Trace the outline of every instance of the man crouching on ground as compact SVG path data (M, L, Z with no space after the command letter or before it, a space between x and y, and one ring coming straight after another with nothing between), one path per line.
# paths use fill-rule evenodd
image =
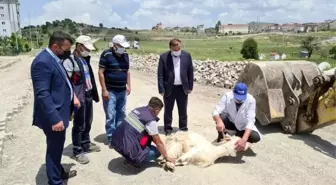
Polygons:
M111 146L120 154L125 158L124 164L127 165L138 168L144 163L149 162L158 158L162 155L165 159L165 160L173 163L176 161L168 156L163 143L159 135L157 121L159 121L158 115L163 107L163 103L160 99L156 97L152 97L149 102L147 106L140 107L133 110L126 116L120 126L116 129L112 139ZM151 145L152 141L154 142L157 147Z
M252 95L248 93L248 88L246 84L242 83L237 83L232 91L228 92L224 95L222 97L218 104L217 104L213 113L213 118L216 123L216 128L218 132L218 136L217 141L218 143L223 137L222 133L228 130L236 131L236 135L242 138L236 143L236 151L243 151L247 142L252 143L256 143L260 141L262 136L255 125L256 105L256 100Z

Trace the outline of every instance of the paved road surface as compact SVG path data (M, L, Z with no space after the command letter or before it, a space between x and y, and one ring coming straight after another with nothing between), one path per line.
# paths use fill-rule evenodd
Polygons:
M127 168L122 165L123 160L115 151L108 148L105 144L104 115L101 102L94 105L94 121L92 131L92 140L102 147L102 152L89 154L91 162L86 165L80 165L70 158L71 152L71 134L69 128L62 162L65 167L78 170L78 175L66 183L70 185L91 185L130 184L139 185L144 184L183 185L188 184L199 185L214 184L237 185L243 184L256 185L271 185L275 184L288 185L316 185L320 184L330 185L336 183L336 124L316 131L311 136L291 136L283 134L278 126L268 126L260 129L264 135L263 142L253 146L254 155L243 156L243 158L229 158L223 159L213 166L203 169L192 166L178 167L174 173L167 172L155 165L148 166L148 168L140 171ZM28 105L7 124L7 132L12 132L14 137L5 141L3 163L0 169L0 185L22 185L35 184L42 185L47 184L44 161L46 145L42 131L35 127L31 126L32 118L32 100L31 96L28 100ZM195 84L195 89L190 97L189 110L189 128L203 134L207 139L212 140L217 136L211 116L212 109L219 99L218 94L223 93L223 89ZM151 75L132 70L132 91L128 101L128 110L146 104L151 96L157 96L156 77ZM10 78L16 79L19 85L19 80L28 79L31 58L26 57L21 61L7 68L7 72L0 72L0 79L6 79ZM17 87L7 96L11 96L21 90ZM174 125L177 126L177 112L175 109L174 118ZM9 75L10 68L17 75ZM27 89L25 93L32 94L31 90ZM93 64L96 70L97 64ZM8 103L0 106L8 106ZM161 120L161 131L163 124ZM1 80L4 84L6 80Z

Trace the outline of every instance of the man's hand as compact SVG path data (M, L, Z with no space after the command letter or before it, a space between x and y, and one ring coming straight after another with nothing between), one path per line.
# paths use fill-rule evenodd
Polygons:
M175 159L168 157L164 159L168 162L172 162L171 163L175 164L176 160L175 162Z
M79 109L81 106L81 104L79 100L76 96L74 96L74 100L73 101L75 106Z
M104 100L109 100L109 94L107 90L103 90L102 92L102 96Z
M126 87L126 92L128 96L131 92L131 87L127 86Z
M235 149L238 151L244 151L247 141L243 139L238 140L235 144Z
M63 131L64 130L64 126L63 121L61 121L56 124L52 126L52 130L55 131Z
M216 126L217 131L222 132L226 131L225 130L225 126L223 122L218 122L217 121Z

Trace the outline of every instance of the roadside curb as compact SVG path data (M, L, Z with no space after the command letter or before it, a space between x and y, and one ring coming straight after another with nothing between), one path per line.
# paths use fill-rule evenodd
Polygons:
M11 121L13 117L17 114L21 112L21 111L28 103L27 99L30 95L31 89L31 85L30 85L26 94L27 95L21 96L16 102L12 102L16 104L16 106L9 112L0 113L0 166L2 165L4 146L4 144L7 139L11 139L14 137L13 133L7 132L6 131L6 124Z

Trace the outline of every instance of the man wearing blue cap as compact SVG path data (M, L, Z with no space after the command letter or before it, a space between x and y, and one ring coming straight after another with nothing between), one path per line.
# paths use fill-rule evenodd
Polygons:
M256 104L256 100L252 95L247 92L248 90L246 84L242 83L237 83L232 91L228 92L224 95L216 106L213 114L213 118L216 123L216 128L218 131L218 136L217 143L223 138L223 134L226 130L232 130L236 131L236 135L242 138L236 143L236 151L243 151L247 142L251 143L255 143L261 141L261 135L255 125Z

